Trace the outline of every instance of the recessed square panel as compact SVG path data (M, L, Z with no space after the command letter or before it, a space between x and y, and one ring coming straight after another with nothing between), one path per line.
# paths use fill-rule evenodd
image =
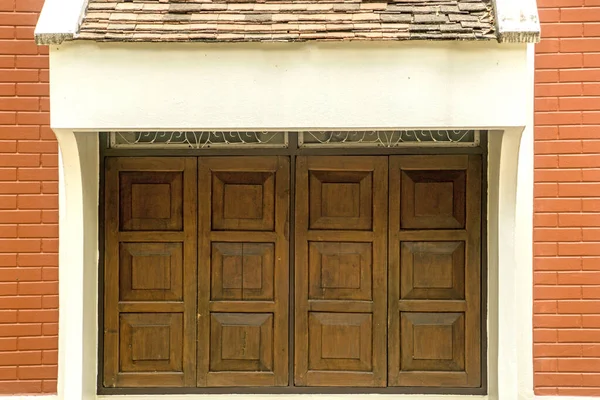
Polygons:
M309 242L309 298L322 300L372 300L372 243Z
M179 313L121 313L120 318L120 330L119 335L120 345L119 358L120 372L181 372L183 367L182 363L183 347L183 314Z
M211 330L210 371L243 371L268 372L273 370L273 313L211 313Z
M400 251L400 279L401 299L446 300L461 300L465 298L465 245L463 241L441 242L401 242Z
M372 371L372 315L367 313L333 313L311 312L309 316L309 370L332 371Z
M463 313L432 313L400 312L400 334L402 345L402 350L400 364L400 371L422 371L426 372L447 371L465 371L465 319Z
M372 230L372 223L373 208L372 201L373 179L371 171L328 171L310 170L309 175L309 229L340 230Z
M461 229L465 227L466 205L466 170L439 170L435 171L403 170L401 174L401 198L400 229Z
M183 202L183 172L134 171L136 172L119 172L120 229L124 231L180 231L183 227L183 216L182 212Z
M249 230L270 231L274 230L274 197L275 177L274 172L238 172L213 172L212 179L212 230Z
M119 255L120 259L119 266L119 297L121 301L182 301L182 284L183 252L181 243L126 243L120 243Z
M211 272L211 299L216 300L273 300L274 261L274 243L222 243L212 243Z

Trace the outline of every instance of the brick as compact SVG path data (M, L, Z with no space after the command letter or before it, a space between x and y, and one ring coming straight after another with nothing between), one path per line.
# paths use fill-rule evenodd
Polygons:
M582 154L584 155L558 155L558 163L559 167L564 168L590 168L596 167L600 165L600 154L598 155Z
M600 300L564 300L560 299L562 300L558 300L558 313L563 314L600 314Z
M583 237L581 228L534 228L534 241L539 242L566 242L581 241Z
M533 310L534 314L556 314L558 311L557 300L534 300L533 305Z
M581 287L577 286L536 286L534 290L534 300L549 300L574 299L581 299L582 296Z
M38 210L45 209L58 209L58 195L23 195L18 197L18 209L34 209Z
M19 323L44 322L54 322L58 320L58 310L20 310L18 313L18 319Z
M47 336L48 335L57 336L58 334L58 323L44 323L42 329L43 335Z
M588 138L596 139L600 138L600 126L559 126L559 138L564 139L590 139ZM591 123L597 119L600 123L600 113L590 112L583 112L583 121L588 124Z
M552 213L548 213L542 214L538 212L539 213L535 213L533 217L534 221L534 226L537 227L547 227L549 226L554 227L558 226L558 214Z
M576 214L567 213L558 215L559 222L559 226L564 227L591 227L600 226L600 214L592 214L586 213Z
M583 36L584 32L584 24L580 23L542 23L542 30L544 39L549 38L574 37L579 37ZM544 68L544 64L537 63L537 57L536 59L536 68ZM549 66L553 66L550 63Z
M0 337L19 337L34 336L38 336L42 335L42 324L0 324Z
M581 153L583 149L582 146L582 142L579 140L561 140L545 141L539 140L534 143L535 155L544 154L556 154L577 153Z
M57 349L57 337L23 337L18 339L18 343L17 344L18 350L38 350Z
M22 140L18 142L18 153L33 153L37 154L40 153L44 153L57 154L58 150L57 142L53 141L32 141ZM17 120L19 117L18 113Z
M40 156L36 154L3 154L0 158L0 167L31 167L40 165Z
M58 351L56 350L44 350L42 354L42 362L44 365L48 365L48 364L52 365L56 365L58 362Z
M574 125L582 123L582 112L535 112L535 124L539 126L548 125ZM594 134L598 135L597 130ZM559 128L559 135L560 133L560 126Z
M562 343L597 343L600 333L600 329L563 329L558 331L558 341Z
M555 359L534 359L533 366L534 364L534 371L539 372L554 372L558 370L558 361Z
M56 238L58 235L58 225L20 225L18 229L18 238Z
M536 169L534 173L535 181L538 182L579 182L583 181L583 175L582 170L574 169ZM551 201L559 201L563 199L552 199ZM572 200L570 199L566 199L567 202Z
M552 257L534 257L534 271L565 271L582 270L582 259L578 257L562 257L558 258Z
M586 242L600 241L600 228L584 228L582 231L582 240Z
M42 300L41 296L4 296L0 298L0 309L16 309L14 310L23 309L37 309L42 308Z
M31 295L38 294L43 295L50 294L54 294L58 293L58 282L19 282L18 287L18 291L19 295Z
M56 254L17 254L17 262L18 266L24 267L41 266L51 266L58 267L58 262Z
M533 246L533 252L534 256L557 256L558 254L558 245L555 243L534 243Z
M543 197L558 197L558 183L534 183L534 197L538 198Z
M534 344L533 349L534 357L581 357L583 354L582 345L578 344Z
M582 269L585 270L600 270L600 257L586 257L582 259Z
M19 181L58 181L58 168L45 168L19 168L17 177Z
M533 324L534 328L578 328L582 326L582 317L574 315L535 315L533 319Z
M41 241L36 239L0 239L0 252L41 252Z
M42 381L30 381L17 380L13 381L0 381L0 394L30 393L40 393L42 389Z
M33 210L29 211L15 210L10 211L0 210L0 219L5 223L41 223L41 214L40 210Z
M558 284L563 285L600 285L600 271L598 272L578 272L574 273L570 272L562 272L558 274Z
M582 299L600 300L600 286L591 286L589 287L582 287Z
M584 315L586 316L582 316L582 327L585 328L600 328L600 315Z
M566 197L594 197L600 195L600 182L588 182L584 183L558 183L558 195L563 198Z
M535 343L558 343L558 334L556 329L549 329L535 328L533 332L533 338Z

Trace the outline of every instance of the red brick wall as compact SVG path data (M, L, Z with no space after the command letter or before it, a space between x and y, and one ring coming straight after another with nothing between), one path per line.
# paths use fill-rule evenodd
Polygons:
M47 49L36 46L33 40L33 32L43 0L0 0L0 394L56 392L57 363L58 275L57 266L58 236L57 165L57 144L49 128L48 73Z
M536 63L535 138L534 291L534 347L535 393L542 395L600 395L600 0L538 0L542 25L542 41L537 47Z
M600 395L600 0L538 0L543 28L543 42L537 46L536 68L536 110L534 250L534 356L536 394L583 395ZM34 27L43 0L0 0L0 394L56 392L57 335L57 148L53 135L48 128L48 69L47 50L36 46L32 40Z

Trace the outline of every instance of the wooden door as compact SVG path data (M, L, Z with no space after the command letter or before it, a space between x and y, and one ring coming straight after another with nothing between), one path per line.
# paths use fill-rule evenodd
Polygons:
M104 387L130 387L195 386L196 278L196 158L138 158L106 158L105 215L104 323Z
M386 386L386 271L387 157L298 157L296 178L295 297L295 385L302 386Z
M390 204L389 223L389 315L388 386L480 387L481 382L481 368L480 355L481 347L480 302L481 268L480 256L481 238L481 157L476 155L432 156L394 156L390 158L389 199Z
M285 157L207 157L199 159L198 203L199 207L198 316L198 386L286 386L288 382L288 335L289 241L288 237L289 213L289 159Z

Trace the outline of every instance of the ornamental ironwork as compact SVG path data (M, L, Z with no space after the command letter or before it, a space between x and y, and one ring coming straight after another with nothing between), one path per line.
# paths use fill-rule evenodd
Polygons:
M283 132L244 131L150 131L146 132L110 132L110 147L130 147L141 148L146 147L155 148L159 147L200 149L218 147L236 147L240 146L251 147L287 147L288 143L288 134Z
M299 138L299 145L302 147L328 147L332 146L349 147L385 147L389 148L407 146L477 146L479 143L479 133L472 130L372 130L368 131L309 131L301 132Z
M373 130L351 131L311 131L286 132L278 131L177 131L111 132L109 136L109 146L113 148L129 147L134 148L180 148L203 149L218 147L223 148L246 147L266 147L283 148L288 147L289 134L297 136L298 146L302 148L319 147L383 147L387 148L417 146L429 147L478 146L480 142L480 135L478 131L470 130Z

